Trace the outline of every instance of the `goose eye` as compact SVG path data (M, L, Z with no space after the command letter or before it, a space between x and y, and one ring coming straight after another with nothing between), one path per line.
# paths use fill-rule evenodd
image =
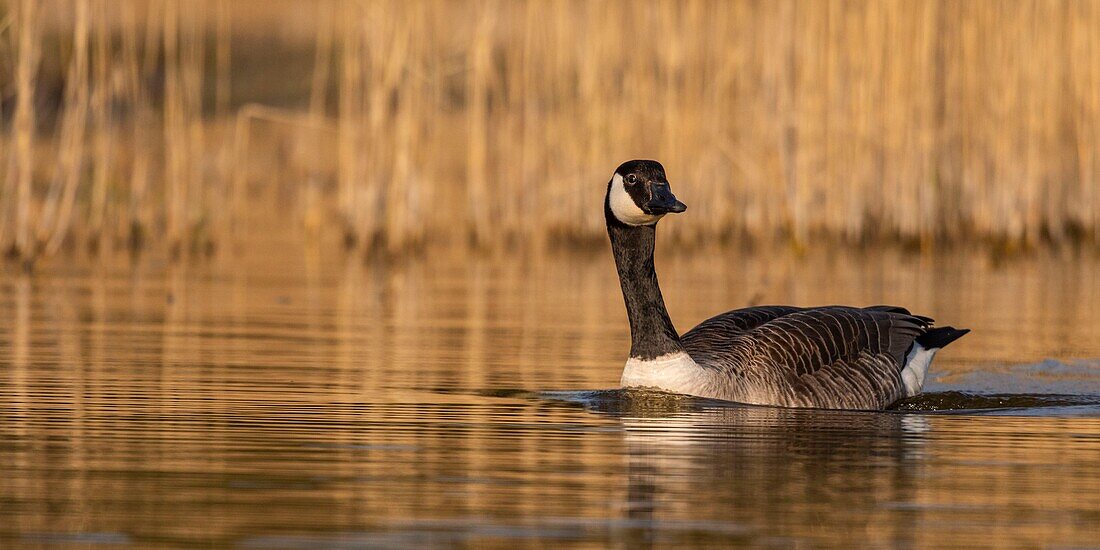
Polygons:
M629 174L625 179L626 183L631 184L632 184L636 183L637 179L637 177L633 174Z

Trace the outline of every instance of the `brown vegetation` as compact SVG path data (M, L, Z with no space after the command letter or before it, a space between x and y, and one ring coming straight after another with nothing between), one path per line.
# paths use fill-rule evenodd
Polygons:
M428 240L465 241L479 245L603 238L599 202L611 168L628 157L654 157L666 163L674 187L690 207L688 219L669 225L665 234L678 243L789 238L802 245L822 237L856 240L981 240L1028 245L1098 239L1100 225L1100 2L799 1L413 2L349 0L280 6L295 33L271 33L268 2L197 1L11 0L1 8L0 92L4 108L0 210L0 245L23 258L58 251L63 243L164 245L173 250L204 250L253 213L250 189L279 185L293 190L295 216L313 230L339 229L350 242L400 251ZM275 43L307 60L307 74L250 71ZM48 89L50 66L64 85L56 115L35 110ZM274 88L309 91L278 106L249 105Z

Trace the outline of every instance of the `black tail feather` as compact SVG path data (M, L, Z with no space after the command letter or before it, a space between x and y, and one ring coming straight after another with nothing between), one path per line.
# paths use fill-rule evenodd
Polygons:
M955 329L954 327L946 326L948 327L933 328L928 330L914 340L914 341L926 349L937 349L942 348L959 338L970 332L970 329Z
M909 316L919 320L921 325L931 325L934 321L932 318L914 314L904 307L887 305L877 305L865 307L863 309L875 311L883 311L893 313L897 313Z
M883 311L895 313L899 313L907 315L912 315L910 311L905 308L900 306L882 305L876 305L872 306L867 306L862 309L877 311Z

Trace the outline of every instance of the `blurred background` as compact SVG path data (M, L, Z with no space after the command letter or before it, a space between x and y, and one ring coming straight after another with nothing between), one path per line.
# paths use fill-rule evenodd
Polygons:
M1027 0L1012 2L904 1L452 1L8 0L0 4L0 246L24 260L61 253L154 248L177 256L215 253L276 227L299 233L309 242L396 254L436 244L505 249L603 243L601 200L611 171L624 159L642 157L662 160L676 192L691 207L686 216L662 227L662 242L682 248L730 242L803 247L824 243L980 244L1003 250L1096 243L1100 231L1100 2Z

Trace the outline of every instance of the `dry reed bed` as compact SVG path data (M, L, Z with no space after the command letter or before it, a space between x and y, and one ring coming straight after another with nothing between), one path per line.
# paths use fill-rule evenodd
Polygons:
M315 58L309 93L290 114L247 103L250 98L228 88L233 58L259 54L234 48L234 36L249 29L248 9L229 9L227 0L128 2L100 0L12 0L2 16L4 94L14 97L4 148L0 243L21 255L58 251L63 241L141 242L150 232L174 250L229 237L232 222L250 215L249 189L280 183L299 189L298 217L318 227L342 229L350 240L400 251L429 239L468 240L483 245L603 238L599 202L612 166L629 157L655 157L665 162L675 189L690 206L689 219L669 224L665 235L677 242L788 238L804 244L821 237L855 240L989 240L1030 245L1100 238L1100 2L1039 0L1014 2L884 1L637 1L319 2L299 24L313 28L297 45ZM63 108L55 127L35 129L35 74L43 41L56 40L66 70ZM271 139L280 124L289 146L265 158L254 153L258 143ZM52 9L68 12L60 33L42 31ZM234 115L233 134L212 131ZM264 82L278 84L283 75L271 74Z

